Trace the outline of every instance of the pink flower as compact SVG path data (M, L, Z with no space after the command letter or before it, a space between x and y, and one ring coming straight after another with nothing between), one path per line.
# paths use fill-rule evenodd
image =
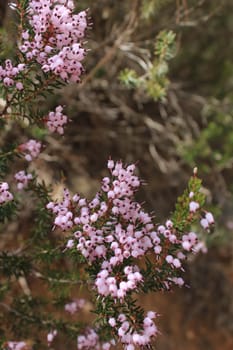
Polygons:
M205 229L208 229L209 227L209 222L206 218L202 218L200 221L201 226Z
M116 326L116 322L115 318L110 318L108 322L111 327L115 327Z
M200 206L199 203L195 202L196 201L191 201L189 204L189 211L194 213L195 212L199 209Z
M26 343L24 341L16 342L12 341L8 341L6 344L7 348L7 350L24 350L24 349L26 350Z
M25 64L19 64L16 66L13 65L11 60L10 59L6 59L8 60L5 60L5 67L1 66L0 67L0 82L2 81L5 86L8 87L16 87L18 91L23 89L23 85L21 81L20 80L20 74L25 68Z
M31 31L23 31L22 36L22 42L19 48L28 61L34 59L41 65L43 72L51 72L67 82L80 82L80 76L84 70L81 62L85 59L86 51L82 46L82 40L88 27L86 10L76 14L73 13L74 5L73 1L58 1L48 0L44 1L30 0L28 4L28 19L31 27Z
M9 187L8 183L4 182L0 183L0 205L1 205L5 203L9 202L13 200L13 195L8 191Z
M61 106L57 106L55 110L55 112L49 112L48 116L45 118L45 122L50 132L56 132L60 134L61 135L63 135L64 131L64 126L67 122L68 120L67 116L62 113L63 109L63 107Z
M17 172L14 177L16 179L17 183L17 187L20 191L21 190L27 186L29 181L33 179L32 174L25 174L27 173L23 170L18 172Z
M57 330L54 330L50 331L47 335L47 341L49 345L50 345L50 344L54 339L57 335Z
M38 141L31 139L29 141L25 143L18 146L19 151L23 153L25 157L26 160L30 162L31 161L38 156L41 151L41 143Z
M83 308L85 304L85 300L83 299L75 299L75 300L69 303L65 304L65 311L66 311L72 314L76 313L77 311Z
M16 88L19 90L23 90L24 87L22 83L21 82L17 82L16 84Z
M81 335L78 336L77 341L77 349L80 350L90 350L94 349L98 350L102 349L103 350L107 350L110 348L111 344L113 345L116 343L112 340L108 342L102 343L99 338L98 334L96 333L94 329L89 328L89 329L86 330L85 334Z
M214 218L212 214L213 213L207 212L205 216L206 219L210 225L214 224Z

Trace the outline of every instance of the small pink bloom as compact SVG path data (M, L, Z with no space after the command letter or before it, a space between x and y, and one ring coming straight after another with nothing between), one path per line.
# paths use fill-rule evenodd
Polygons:
M199 203L195 202L196 201L191 201L189 204L189 211L194 213L195 212L199 209L200 206Z

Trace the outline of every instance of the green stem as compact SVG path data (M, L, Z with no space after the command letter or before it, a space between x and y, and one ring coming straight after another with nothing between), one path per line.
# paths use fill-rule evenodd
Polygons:
M17 149L14 149L14 150L1 154L0 153L0 158L5 158L10 155L12 155L18 153Z

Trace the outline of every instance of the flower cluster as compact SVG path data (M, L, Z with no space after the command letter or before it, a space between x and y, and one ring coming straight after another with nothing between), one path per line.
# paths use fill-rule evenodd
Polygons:
M120 314L117 319L113 318L114 317L110 318L108 322L111 327L117 327L118 331L118 335L121 341L124 346L125 350L134 350L138 346L142 347L147 345L151 343L152 338L156 336L158 332L157 328L153 320L156 316L155 312L149 311L144 319L142 328L140 332L136 331L132 332L132 328L125 314Z
M208 231L214 224L215 223L214 218L211 212L206 212L204 216L204 217L201 218L200 223L203 228ZM195 213L199 210L200 206L201 205L197 202L192 200L189 204L189 210L191 214ZM191 193L190 191L189 198L193 198L194 195L192 191Z
M54 330L50 331L47 335L47 340L49 346L57 335L57 330Z
M63 111L63 107L61 106L57 106L55 110L56 111L53 111L49 112L48 116L44 118L46 124L50 132L56 132L61 135L63 135L64 131L64 126L67 122L68 120L67 116L62 113Z
M76 299L71 302L66 304L65 305L65 311L70 312L68 313L73 314L75 313L79 310L83 308L85 304L85 299Z
M25 158L28 162L32 161L32 159L37 158L39 154L41 151L41 142L37 141L33 139L30 139L28 142L21 144L18 146L18 150L24 154Z
M200 221L201 226L205 229L208 230L214 225L214 218L212 214L213 213L208 212L206 213L205 214L205 215Z
M115 345L115 341L113 340L112 340L108 342L101 343L98 335L95 331L95 330L90 328L88 329L87 329L85 334L83 335L78 336L77 341L77 349L80 350L84 349L85 350L89 349L102 350L109 350L111 346L111 345Z
M64 195L63 200L61 203L57 203L51 202L47 204L47 209L52 210L55 215L56 213L56 217L54 223L54 224L64 230L68 230L72 228L73 226L73 214L71 210L70 210L72 205L71 200L71 198L68 190L64 188Z
M70 239L67 244L67 248L72 248L75 243L77 248L88 261L92 262L98 259L102 260L101 271L97 274L95 284L99 293L104 296L110 295L114 298L123 300L127 292L134 289L143 281L143 277L140 272L137 266L125 266L120 276L114 276L114 268L124 263L126 259L143 257L149 250L153 250L157 257L163 255L163 247L162 243L166 242L167 245L176 247L176 252L174 256L167 252L164 257L165 261L174 269L182 269L181 261L186 258L185 252L190 251L195 251L195 248L198 243L198 236L193 232L186 233L179 238L171 220L167 220L166 225L160 225L156 229L149 214L144 212L140 204L134 201L132 197L140 185L140 181L138 177L134 175L135 166L133 165L124 168L121 162L114 163L111 159L108 163L108 167L111 173L111 177L105 177L102 181L102 192L97 194L91 202L75 194L72 199L68 190L64 189L64 199L59 203L55 202L51 202L46 206L56 215L54 224L64 230L69 230L75 226L79 229L74 232L74 238Z
M17 172L14 177L17 182L17 187L20 191L21 190L27 186L29 181L32 180L33 177L32 174L25 174L27 173L23 170L18 172Z
M21 81L18 80L20 74L25 68L25 64L21 63L16 66L13 65L11 60L9 59L8 58L5 62L5 68L2 66L0 66L0 79L6 87L11 87L15 86L18 90L22 90L23 89L23 85Z
M138 286L136 285L143 281L143 277L139 271L138 267L126 266L124 269L124 276L122 276L122 282L118 283L116 276L111 276L107 269L103 269L97 276L95 284L100 295L106 296L110 295L114 298L119 298L117 299L123 300L126 295L128 291L133 290Z
M0 204L4 204L5 203L13 200L13 195L7 190L9 190L9 186L8 183L5 182L1 182L3 183L0 183Z
M54 225L66 231L73 230L73 236L68 240L66 248L77 249L86 259L89 265L96 265L94 285L100 297L111 297L116 304L123 305L126 296L138 291L144 286L146 276L144 270L137 265L135 259L143 259L147 252L154 256L154 267L158 274L161 272L163 289L170 289L172 285L182 286L184 282L180 274L184 271L182 264L190 251L194 253L200 250L205 250L204 244L200 242L196 233L192 232L180 232L174 225L173 220L167 220L165 224L155 227L151 216L143 210L142 206L134 200L134 195L142 181L134 174L136 166L132 165L124 167L122 163L109 160L108 165L110 176L103 178L101 189L90 202L76 194L72 197L67 189L64 190L64 196L61 202L49 202L47 208L55 214ZM136 329L123 315L118 319L110 318L109 323L114 329L121 341L125 345L125 349L132 350L138 345L145 346L150 344L151 340L157 333L157 329L154 323L155 314L151 311ZM190 215L201 216L200 205L192 200L188 208ZM79 344L86 344L88 337L83 337ZM211 218L207 215L206 220ZM88 345L79 345L84 347Z
M31 0L28 4L28 11L27 16L33 32L25 29L22 33L22 41L20 47L21 52L25 54L27 60L35 60L41 65L44 72L52 72L63 80L71 82L79 82L83 69L81 62L85 56L85 50L82 46L81 40L83 39L88 25L87 20L87 13L83 11L77 14L73 14L74 4L72 0L67 1L59 0Z
M130 165L125 169L120 161L114 165L113 161L109 161L108 166L112 174L112 180L108 177L104 178L102 184L102 193L96 195L94 199L89 203L84 199L76 195L71 199L69 193L66 189L62 203L56 203L52 202L47 205L47 208L52 210L56 215L54 223L64 230L71 229L75 224L80 230L75 231L74 236L77 241L77 248L86 258L92 262L97 259L103 258L103 270L109 269L109 271L116 266L122 263L124 259L131 257L136 258L142 256L151 248L159 245L160 240L157 234L154 230L151 217L143 211L140 204L132 200L132 196L140 184L139 178L133 174L136 166ZM105 259L110 251L109 260ZM101 220L101 228L97 223Z
M26 343L23 341L18 342L10 341L9 341L5 344L3 345L5 345L7 350L26 350Z

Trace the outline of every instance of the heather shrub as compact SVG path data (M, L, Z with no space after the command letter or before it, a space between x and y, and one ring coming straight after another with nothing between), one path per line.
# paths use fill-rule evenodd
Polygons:
M29 1L21 0L9 5L18 15L18 37L14 57L3 60L0 67L1 101L1 131L3 135L12 123L19 123L24 134L25 142L10 142L4 138L1 142L0 165L0 210L1 228L3 232L10 232L11 226L22 219L25 209L33 212L33 220L19 241L15 238L14 244L5 247L0 253L1 265L0 303L2 323L1 328L1 349L6 350L13 349L52 348L58 339L64 339L67 345L79 349L109 349L118 346L127 350L153 348L158 332L156 310L146 311L138 303L138 295L150 292L169 291L175 286L185 286L184 264L190 254L206 251L205 239L214 226L214 216L204 208L205 197L195 168L185 191L178 199L174 211L168 219L162 222L153 214L148 213L137 199L137 191L145 182L138 176L135 164L126 165L121 161L108 157L106 175L100 182L99 190L91 200L81 194L72 192L64 185L62 199L54 196L54 183L48 184L41 178L38 168L33 168L33 163L38 162L46 151L45 135L56 133L63 136L69 119L64 106L59 105L52 111L44 112L43 103L54 91L65 85L79 83L84 72L84 60L87 54L86 33L91 30L91 20L87 11L76 12L73 1L33 0ZM127 85L135 87L142 85L142 90L155 99L163 99L168 85L168 60L173 57L175 35L169 31L159 33L155 47L155 56L148 76L137 76L133 70L122 71L121 78ZM82 311L89 305L95 317L91 323L82 318ZM29 137L32 129L39 139ZM15 169L15 163L20 164L21 169ZM38 294L38 286L42 287Z

